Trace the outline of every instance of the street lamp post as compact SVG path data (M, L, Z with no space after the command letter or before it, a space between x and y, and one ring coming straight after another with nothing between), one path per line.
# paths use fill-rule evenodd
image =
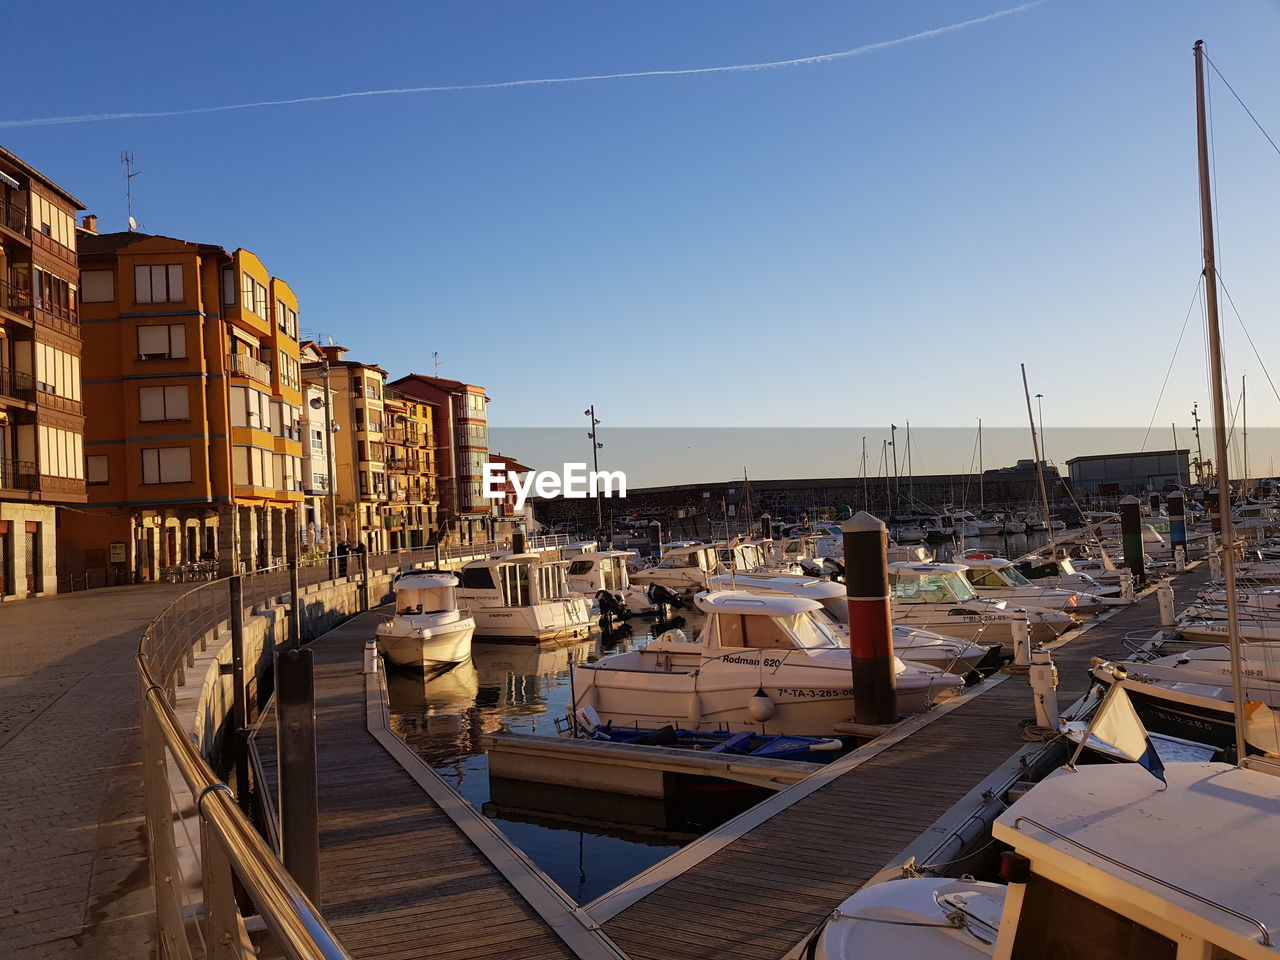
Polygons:
M598 474L598 450L603 447L603 443L599 442L597 438L597 427L601 421L595 417L593 404L583 414L589 418L590 424L590 430L586 436L592 441L593 471ZM594 493L597 512L597 529L603 533L603 514L599 488L600 484L596 483Z

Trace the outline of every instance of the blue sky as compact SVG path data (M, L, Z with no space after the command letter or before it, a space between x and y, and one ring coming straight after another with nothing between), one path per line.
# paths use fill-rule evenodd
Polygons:
M135 211L145 230L251 249L300 293L304 325L394 372L430 372L432 351L442 354L441 374L487 385L499 426L575 425L590 401L608 426L968 425L1024 423L1018 362L1026 361L1048 426L1186 424L1192 401L1207 409L1201 326L1193 315L1161 409L1154 405L1200 271L1190 46L1198 37L1265 126L1280 133L1274 52L1280 45L1280 8L1273 2L1053 0L970 28L849 59L782 69L346 100L178 117L0 129L0 141L83 199L108 230L124 225L122 149L136 155ZM166 110L372 89L717 66L826 54L979 17L1013 5L997 0L904 3L893 0L730 0L617 2L229 3L213 8L145 0L127 6L43 3L40 14L57 36L58 71L43 44L10 45L10 74L44 80L0 107L0 121L85 113ZM1223 276L1264 358L1276 355L1280 160L1219 83L1214 94ZM1250 421L1280 427L1280 405L1232 319L1227 344L1233 375L1250 372Z

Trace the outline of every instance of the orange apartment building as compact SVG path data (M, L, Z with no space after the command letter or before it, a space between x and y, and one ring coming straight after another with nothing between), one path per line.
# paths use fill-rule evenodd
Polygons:
M85 513L63 518L63 548L87 571L102 571L109 583L157 579L169 568L202 561L227 574L283 563L302 499L301 377L297 296L250 251L133 232L97 234L85 229L80 235L81 314L85 334L84 399L94 410L84 442L89 504Z
M489 400L483 387L448 379L410 373L388 385L404 397L415 399L431 407L437 457L436 463L439 504L438 524L441 532L466 542L494 539L493 501L483 496L483 469L488 458L487 404Z
M81 332L77 308L76 214L84 205L13 154L0 147L0 600L56 593L60 574L67 574L57 547L58 505L83 504L86 499L82 442L84 423L81 388Z
M390 549L415 549L434 541L437 505L433 416L432 407L423 401L387 387L384 405L387 416L387 428L384 436L389 484L389 500L384 519Z

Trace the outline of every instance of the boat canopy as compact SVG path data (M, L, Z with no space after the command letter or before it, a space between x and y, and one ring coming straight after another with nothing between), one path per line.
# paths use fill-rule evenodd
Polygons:
M414 574L403 577L395 582L395 609L401 615L416 615L442 612L456 609L455 589L460 581L451 573L432 573L428 574Z
M822 610L822 605L815 600L794 596L753 594L730 590L719 590L697 594L694 600L699 609L708 614L737 614L775 616L790 616Z
M711 584L720 589L752 591L756 589L768 590L792 595L820 602L847 597L846 587L834 581L780 574L740 573L735 575L723 574L711 578Z

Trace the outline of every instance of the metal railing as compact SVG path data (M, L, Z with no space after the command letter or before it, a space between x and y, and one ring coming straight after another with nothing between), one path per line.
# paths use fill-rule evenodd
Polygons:
M39 484L39 476L34 463L11 459L0 459L0 488L15 490L33 491L37 489Z
M8 201L0 201L0 225L25 236L28 234L28 215L26 209Z
M257 381L265 385L271 385L271 366L246 354L232 353L227 355L228 361L228 370L230 374L245 376Z
M29 374L6 367L0 367L0 395L28 402L35 402L35 385L34 378Z
M280 954L289 960L350 960L317 908L243 812L231 787L219 779L192 741L176 713L177 689L186 685L186 672L196 666L195 654L221 642L233 623L232 596L238 597L242 613L291 600L294 575L299 588L356 581L362 610L381 601L368 595L368 580L361 578L362 554L355 552L298 562L295 570L285 564L199 585L171 602L143 631L137 656L144 760L143 775L151 874L163 959L172 960L241 956L241 944L246 943L245 910L237 905L232 877L240 883L246 902L260 917ZM490 554L504 544L489 542L445 545L368 555L369 576ZM199 830L198 838L187 832L185 845L198 857L199 889L183 881L177 831ZM180 776L180 783L170 778L170 763Z
M0 280L0 307L14 313L28 315L32 305L32 295L29 289L17 286L8 281Z

